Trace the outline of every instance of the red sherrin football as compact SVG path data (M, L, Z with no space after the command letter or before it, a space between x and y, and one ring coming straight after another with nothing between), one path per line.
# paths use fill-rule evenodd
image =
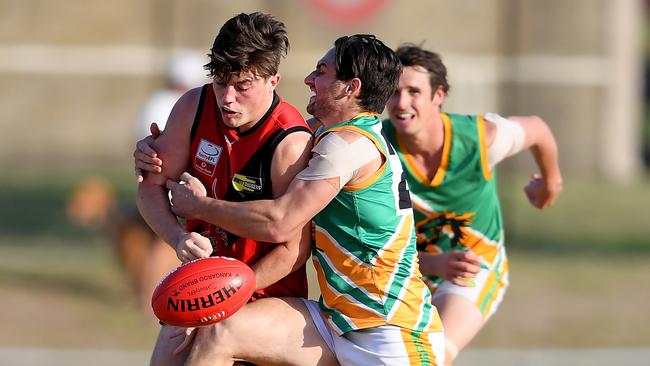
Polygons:
M208 257L183 264L166 276L156 288L152 296L152 306L154 313L163 323L176 326L189 327L203 326L218 322L230 316L240 309L250 298L255 288L255 277L253 271L244 263L236 259L224 257Z

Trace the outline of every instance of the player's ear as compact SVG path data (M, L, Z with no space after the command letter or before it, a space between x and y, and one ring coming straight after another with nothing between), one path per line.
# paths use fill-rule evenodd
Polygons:
M358 78L353 78L347 82L346 93L349 91L350 94L358 94L360 93L361 85L361 80Z
M277 73L276 74L270 77L269 80L272 88L275 89L277 86L281 78L281 74Z
M442 105L446 97L446 94L443 87L442 86L438 86L433 94L432 103L437 106L438 106Z

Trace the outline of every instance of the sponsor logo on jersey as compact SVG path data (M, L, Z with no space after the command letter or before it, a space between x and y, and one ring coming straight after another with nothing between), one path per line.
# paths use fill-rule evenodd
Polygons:
M204 139L201 139L194 160L194 165L197 170L205 174L212 176L214 175L221 153L223 149L222 147Z
M261 194L263 190L262 178L258 177L252 177L239 174L235 174L232 180L232 184L235 190L239 192L257 194Z

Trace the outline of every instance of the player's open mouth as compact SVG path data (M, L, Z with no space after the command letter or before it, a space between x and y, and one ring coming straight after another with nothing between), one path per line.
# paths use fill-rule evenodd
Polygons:
M402 121L413 119L415 116L414 114L406 113L397 113L399 114L395 114L395 119Z
M240 114L225 107L222 107L221 110L222 114L224 118L235 118Z
M315 90L310 90L309 97L309 101L312 101L313 98L315 98L316 94Z

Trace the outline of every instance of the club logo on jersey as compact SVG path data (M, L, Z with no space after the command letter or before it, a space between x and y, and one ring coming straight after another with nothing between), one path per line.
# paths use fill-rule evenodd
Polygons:
M220 146L208 141L204 139L201 139L194 160L194 165L197 170L205 174L212 176L214 175L221 153L223 148Z
M257 194L262 194L263 192L262 178L258 177L252 177L239 174L235 174L232 179L232 184L235 190L242 193Z
M451 239L451 247L453 248L463 243L464 235L463 228L471 226L472 220L474 213L469 213L458 215L454 212L444 212L433 214L416 224L417 234L418 250L426 250L427 246L431 250L431 245L439 242L444 231Z

